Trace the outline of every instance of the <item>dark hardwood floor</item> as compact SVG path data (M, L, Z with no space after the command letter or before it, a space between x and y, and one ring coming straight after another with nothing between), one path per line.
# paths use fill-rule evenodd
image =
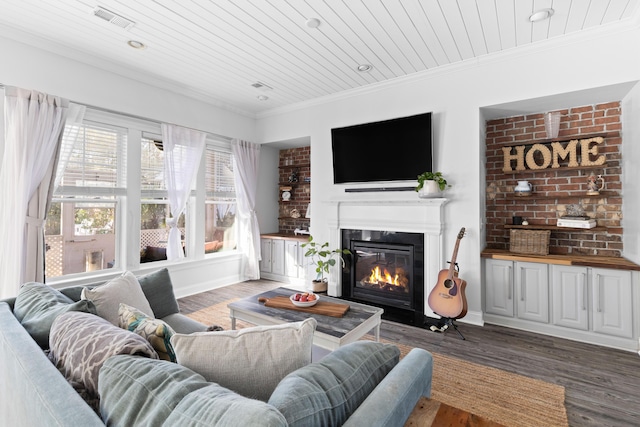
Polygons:
M492 325L481 327L459 323L459 328L467 340L461 340L453 330L440 333L383 320L381 335L385 339L455 357L472 362L501 369L564 386L566 391L566 407L570 426L640 426L640 358L638 354ZM233 298L249 296L284 285L278 282L261 280L241 283L179 299L182 312L187 313Z

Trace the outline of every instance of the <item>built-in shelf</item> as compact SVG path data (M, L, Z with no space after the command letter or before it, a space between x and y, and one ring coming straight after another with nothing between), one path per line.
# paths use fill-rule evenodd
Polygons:
M302 221L310 221L310 218L302 217L297 218L289 217L280 217L277 219L281 220L285 220Z
M297 168L310 167L310 163L303 163L301 164L284 165L280 165L279 167L280 169L293 168Z
M564 227L560 227L552 225L517 225L505 224L503 228L508 229L543 230L559 231L572 232L583 232L588 233L606 231L608 227L596 227L588 229L582 228Z
M574 201L587 199L591 199L592 201L596 201L601 198L612 197L622 197L617 191L604 191L600 191L598 195L588 195L583 191L569 192L565 192L561 195L550 195L547 193L533 193L526 196L518 195L514 193L509 193L505 194L505 198L509 200L518 200L522 201L533 200L551 200Z

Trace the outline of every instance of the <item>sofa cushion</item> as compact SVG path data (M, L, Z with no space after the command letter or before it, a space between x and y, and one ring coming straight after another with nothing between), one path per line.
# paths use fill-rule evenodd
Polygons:
M51 327L53 322L58 315L70 311L80 311L96 314L96 306L90 301L81 301L75 302L57 290L43 283L30 282L23 285L19 290L14 307L14 314L25 329L43 349L49 348L49 336Z
M199 426L238 427L255 426L266 427L287 427L286 418L275 408L262 401L247 398L217 384L213 383L205 387L188 394L169 415L164 425L171 426Z
M163 318L169 315L174 314L179 312L179 306L174 293L173 286L169 272L165 267L159 270L137 278L144 294L156 318Z
M109 357L119 354L132 354L145 356L154 359L158 359L158 355L148 341L138 335L113 325L104 319L92 314L77 312L68 312L58 316L52 324L50 339L50 358L67 379L73 383L79 383L86 391L88 396L97 396L98 390L98 377L99 369Z
M134 356L118 355L107 360L99 372L99 389L101 397L100 410L103 420L107 425L122 426L145 425L151 426L162 425L180 425L251 426L255 425L274 426L287 426L284 418L277 410L263 402L248 399L218 385L207 382L202 376L183 366L163 361L155 361Z
M247 397L266 401L282 378L291 372L310 363L313 336L317 323L315 319L309 318L304 321L271 326L260 326L238 330L214 332L201 332L190 334L174 334L171 340L179 363L201 374L208 380L235 391Z
M126 355L116 355L106 360L99 372L98 390L101 397L100 404L100 412L105 424L117 426L131 426L138 425L157 426L162 425L172 411L185 396L194 391L209 385L207 381L200 375L180 365L164 361L158 361L142 357Z
M170 341L171 336L175 333L171 327L166 323L159 319L151 318L139 310L126 304L121 303L119 307L119 326L137 334L146 339L153 347L158 354L160 359L175 362L176 360L174 351Z
M127 271L120 276L109 281L105 284L92 289L88 288L82 290L82 300L91 300L95 304L98 315L112 323L114 325L118 326L119 322L118 313L120 303L124 303L137 308L152 318L155 316L141 288L140 284L132 272Z
M395 345L363 341L358 341L335 350L320 361L301 368L290 374L280 382L267 402L278 409L286 418L289 426L342 425L393 368L398 363L400 352Z

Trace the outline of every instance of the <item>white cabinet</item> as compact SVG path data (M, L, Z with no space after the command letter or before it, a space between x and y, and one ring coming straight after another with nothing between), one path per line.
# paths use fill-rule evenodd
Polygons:
M284 275L285 270L284 259L285 261L284 248L284 240L265 238L261 238L261 255L262 259L260 263L260 269L261 273L272 273L278 275Z
M299 239L294 238L278 237L271 238L266 235L261 238L261 249L262 259L260 266L261 278L280 281L286 283L300 286L304 285L306 273L305 265L304 250L301 246L303 242Z
M271 246L271 273L278 275L285 275L285 255L284 251L285 247L285 241L278 239L273 239Z
M636 350L640 328L640 313L636 307L640 307L640 293L634 287L640 282L638 272L626 270L598 268L586 266L573 266L499 259L486 259L484 268L485 322L518 328L551 335L619 348Z
M485 312L504 316L513 317L514 313L513 292L513 262L502 260L487 260L485 264Z
M272 239L266 238L261 238L261 250L260 273L270 273L272 269L271 265L272 243Z
M583 267L556 265L551 265L551 284L552 302L552 323L556 325L585 331L589 329L589 298L587 268Z
M488 260L485 265L485 312L503 316L512 317L541 322L548 322L549 315L547 265L538 263L518 262L503 260Z
M593 321L593 329L595 332L629 338L633 338L633 312L631 279L631 275L630 271L601 269L593 268L591 273L592 281Z
M304 258L302 251L304 249L300 247L300 243L297 241L289 240L285 240L285 273L287 277L293 278L297 278L305 274L302 270L303 264L300 260Z
M515 292L517 303L517 308L516 313L518 318L528 320L545 323L549 321L549 297L548 274L548 264L525 262L515 262Z

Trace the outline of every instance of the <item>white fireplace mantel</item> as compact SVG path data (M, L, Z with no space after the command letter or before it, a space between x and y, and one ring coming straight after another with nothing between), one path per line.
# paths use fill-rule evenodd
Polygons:
M425 315L430 316L435 316L428 306L427 299L431 288L435 285L439 271L444 267L443 243L444 217L444 206L448 200L444 198L433 198L421 199L414 193L409 195L403 194L395 194L380 201L379 192L376 196L366 193L340 199L335 199L328 202L328 224L330 231L330 247L341 247L341 230L346 229L423 233L425 246L424 275ZM328 292L330 296L341 296L341 275L336 271L331 274Z

